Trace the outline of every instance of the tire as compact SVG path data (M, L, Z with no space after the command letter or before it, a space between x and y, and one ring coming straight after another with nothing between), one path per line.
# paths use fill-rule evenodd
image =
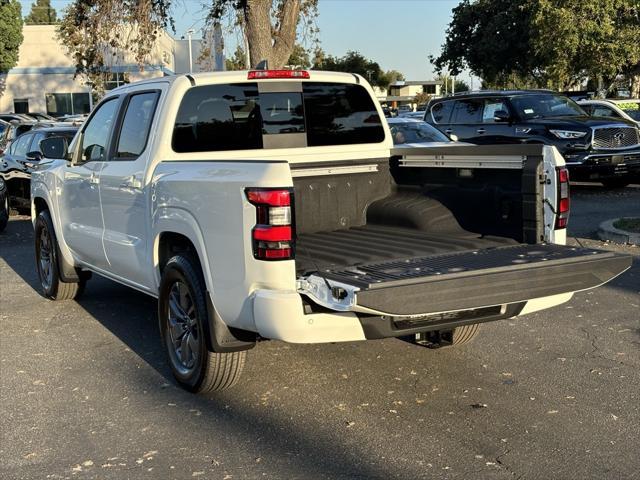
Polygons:
M452 333L451 344L453 346L462 345L466 344L470 342L477 336L479 332L480 324L474 324L470 325L467 325L455 328Z
M35 245L36 265L43 295L52 300L68 300L78 298L84 290L84 279L77 283L63 282L59 276L59 251L57 241L53 227L51 217L48 210L41 211L36 219L35 228Z
M622 179L622 178L617 179L613 178L615 179L603 180L601 182L605 188L609 188L614 189L623 188L629 185L630 181L626 179Z
M227 389L235 385L239 379L244 367L246 356L246 351L226 353L216 353L208 351L206 339L208 316L206 301L207 292L199 265L193 258L185 255L177 255L170 259L163 270L158 303L158 313L161 337L173 375L180 386L193 393L203 393Z
M8 221L9 217L8 196L6 185L3 181L0 184L0 234L6 228Z

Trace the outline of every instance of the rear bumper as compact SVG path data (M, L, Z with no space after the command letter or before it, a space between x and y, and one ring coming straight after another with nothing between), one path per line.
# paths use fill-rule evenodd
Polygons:
M315 305L325 304L324 308L311 308L303 302L303 295L294 291L259 290L254 293L253 310L256 328L260 336L295 343L313 343L351 341L398 336L502 319L550 307L567 301L574 292L596 287L612 279L630 267L631 257L610 252L548 244L535 245L519 245L363 265L359 265L356 270L325 271L324 282L340 283L351 288L343 303L330 308L331 298L314 296L317 288L304 289L304 297L315 298Z

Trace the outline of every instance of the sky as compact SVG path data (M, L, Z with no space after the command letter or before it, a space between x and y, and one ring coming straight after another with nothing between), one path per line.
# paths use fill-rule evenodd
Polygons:
M320 29L319 38L321 46L328 55L342 56L349 50L354 50L377 62L383 70L397 70L403 73L407 80L431 80L434 74L427 56L437 54L445 39L445 32L451 19L451 12L460 0L319 0L319 14L317 22ZM203 25L203 19L206 13L202 6L207 0L175 0L173 15L177 32L169 32L180 38L190 27L198 31ZM232 55L238 40L236 34L230 33L225 37L226 55ZM59 11L69 4L69 0L51 0L51 5ZM24 16L28 13L32 2L28 0L21 0ZM461 79L469 82L469 74L462 74Z

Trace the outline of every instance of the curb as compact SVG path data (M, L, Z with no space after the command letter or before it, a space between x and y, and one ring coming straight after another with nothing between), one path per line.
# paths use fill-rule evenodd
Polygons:
M616 218L602 222L599 226L597 234L600 239L611 241L617 243L640 246L640 233L636 233L630 232L616 228L612 224L620 218Z

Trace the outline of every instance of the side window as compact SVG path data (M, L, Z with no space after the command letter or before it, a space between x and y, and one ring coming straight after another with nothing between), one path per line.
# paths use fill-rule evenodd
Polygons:
M496 99L488 99L484 101L484 106L482 116L482 123L495 123L494 118L495 111L502 111L509 112L507 105L502 100Z
M118 102L117 97L105 101L107 102L101 104L86 126L83 133L81 157L84 162L93 161L104 161L106 158L106 151L108 147L109 136L117 108Z
M28 149L32 139L33 135L31 134L24 134L17 139L13 148L12 154L17 157L24 157L28 153Z
M132 95L129 99L119 133L115 157L119 159L132 159L138 157L144 150L146 146L152 121L160 92L146 92Z
M455 102L451 101L447 101L435 104L431 109L431 113L433 121L437 124L441 123L445 124L450 122L451 113Z
M619 115L611 109L605 106L601 106L597 105L593 107L593 109L591 115L596 116L615 117L619 117Z
M36 151L42 153L40 149L40 142L45 138L46 134L43 132L38 132L33 135L33 140L28 150L28 152L32 152Z
M465 100L456 100L453 110L451 123L460 124L473 124L481 122L482 114L483 101L475 99L469 99Z

